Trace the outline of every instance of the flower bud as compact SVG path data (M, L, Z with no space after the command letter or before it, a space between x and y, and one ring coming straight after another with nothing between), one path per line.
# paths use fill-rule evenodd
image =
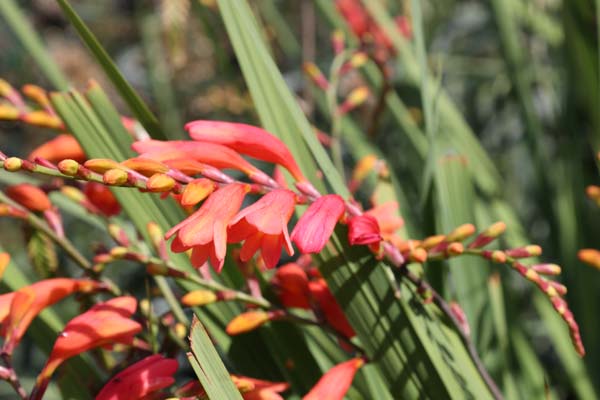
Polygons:
M0 120L16 120L19 118L20 114L19 110L16 108L12 106L5 104L0 104Z
M452 242L454 243L450 243L446 249L446 252L450 257L455 256L461 255L464 251L464 246L462 243L458 242Z
M545 275L559 275L561 272L561 268L559 265L555 264L546 263L544 264L539 264L531 266L531 268L540 274Z
M283 312L266 312L262 310L253 310L240 314L230 321L226 328L226 332L230 335L237 335L251 331L259 327L269 321L276 318L281 317Z
M580 261L591 266L596 268L600 270L600 251L593 249L583 249L578 252L578 257Z
M474 234L476 230L475 226L469 223L468 224L464 224L456 228L450 233L447 235L446 240L448 242L460 242L464 240L468 237Z
M23 160L19 158L15 157L8 157L4 162L4 169L8 171L13 172L20 170L23 164Z
M343 51L345 47L345 40L343 31L340 29L335 29L332 34L331 37L332 46L335 54L337 55Z
M33 111L25 114L21 118L24 122L29 124L54 129L59 129L63 127L62 121L56 116L52 115L45 111Z
M305 73L317 87L324 91L328 90L329 83L323 74L318 67L314 63L310 62L303 63L303 69Z
M111 159L90 159L85 162L84 165L88 169L98 173L103 174L108 171L113 169L122 170L122 166L117 162Z
M481 248L489 243L494 240L504 232L506 228L506 224L501 221L495 223L490 226L484 231L478 235L475 239L469 246L469 248Z
M523 258L536 257L542 255L542 248L537 245L527 245L527 246L511 249L505 250L506 256L514 258Z
M78 173L80 165L77 161L70 159L66 159L61 161L58 163L58 168L60 172L68 176L74 176Z
M370 94L370 89L366 86L360 86L360 87L353 89L348 95L344 102L339 106L337 111L339 115L343 115L349 112L363 104L368 98Z
M216 183L208 179L204 178L200 178L194 180L186 185L183 191L182 196L180 201L181 205L185 207L190 206L196 205L207 197L218 187Z
M108 169L103 175L103 182L108 185L120 186L126 183L128 179L128 173L120 169Z
M181 302L183 305L191 307L196 306L202 306L213 303L218 300L217 296L214 292L207 290L200 289L189 292L181 298Z
M44 191L33 185L25 183L11 186L6 189L6 194L13 200L31 211L44 211L48 210L52 207L50 200Z
M421 242L420 247L421 247L426 250L429 250L433 248L441 243L445 241L446 237L445 235L435 235L426 238Z
M151 176L158 173L167 173L170 168L166 165L161 162L150 159L138 157L126 160L120 163L122 166L135 171L147 177Z
M413 249L409 252L408 259L410 262L423 263L427 261L428 255L427 251L423 248L417 248Z
M147 189L152 192L167 192L171 190L176 184L175 180L171 177L165 174L158 173L151 176L146 183Z

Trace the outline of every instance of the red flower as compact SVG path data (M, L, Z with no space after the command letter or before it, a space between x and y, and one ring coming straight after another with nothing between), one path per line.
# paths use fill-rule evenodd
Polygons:
M121 207L117 200L109 188L106 186L96 182L89 182L85 184L83 191L88 201L101 213L107 217L111 217L120 213Z
M34 318L45 308L52 305L75 292L83 292L87 293L104 288L103 284L99 282L85 279L80 280L64 278L57 278L44 280L22 288L17 291L0 296L0 309L1 335L6 339L1 351L11 354L15 347L20 341Z
M220 144L228 147L238 152L257 159L281 165L287 169L294 177L297 181L302 181L306 180L288 148L283 142L273 135L261 128L245 124L219 121L198 120L187 123L185 127L192 139L202 142L207 142Z
M33 160L38 157L55 163L65 159L71 159L81 163L81 162L85 161L86 157L83 150L77 140L72 135L66 134L61 134L39 146L29 154L28 159Z
M288 190L282 189L269 192L252 205L239 212L229 224L229 241L233 243L245 240L239 257L243 262L248 261L259 248L267 269L273 268L280 259L282 244L289 255L293 255L293 248L288 233L287 224L294 211L295 203L295 194Z
M303 397L303 400L342 400L352 383L353 378L360 367L364 364L364 360L360 358L355 358L332 367L329 371L326 372L308 394Z
M178 367L178 362L174 359L165 358L161 355L156 354L148 357L130 366L113 377L102 389L94 399L101 400L139 399L172 385L176 381L173 377Z
M240 391L244 400L284 400L278 393L285 391L289 388L289 384L284 382L272 382L243 376L231 375L231 378L239 391ZM206 398L207 396L205 391L201 384L198 380L193 380L178 388L175 395L182 399L190 399Z
M68 359L91 349L113 343L120 343L129 344L133 339L134 335L142 330L142 326L131 318L137 306L137 300L133 297L125 296L115 298L95 305L86 312L69 321L57 339L44 368L38 376L34 390L31 396L31 400L39 400L43 395L50 379L57 367Z
M310 304L308 294L308 278L306 273L297 263L288 263L278 268L272 280L273 285L274 285L280 301L285 307L295 307L299 308L310 309Z
M382 239L380 232L380 228L376 218L370 215L365 214L351 218L348 222L348 240L351 245L363 245L379 243Z
M318 311L320 311L327 322L336 330L341 333L347 338L352 338L356 334L349 323L342 309L329 289L324 279L321 278L314 281L309 282L308 286L310 294L314 304L318 307Z
M336 224L345 212L345 203L341 196L337 195L326 195L320 197L313 203L309 207L299 220L291 235L291 239L298 247L302 253L317 253L321 251L329 239L332 234Z
M50 200L44 191L37 187L31 184L24 183L10 186L6 189L6 194L13 200L31 211L36 211L41 212L46 211L52 208Z
M168 239L173 235L177 234L171 245L171 249L175 252L183 252L193 247L191 262L196 267L201 267L210 257L211 265L219 273L223 265L226 252L227 238L227 226L240 208L244 198L249 189L249 185L238 183L231 183L220 188L211 195L196 212L172 228L166 234L164 238Z

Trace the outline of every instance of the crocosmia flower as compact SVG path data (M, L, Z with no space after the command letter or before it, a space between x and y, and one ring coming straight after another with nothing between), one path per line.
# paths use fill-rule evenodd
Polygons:
M360 367L364 364L364 360L360 358L355 358L332 367L329 371L326 372L308 394L303 397L303 400L321 400L325 399L330 400L342 400L350 387L356 373Z
M105 288L103 283L85 279L54 278L41 281L12 292L0 296L0 311L1 335L6 339L2 351L10 355L14 348L20 341L33 320L43 309L56 303L67 296L76 292L82 292L87 293Z
M172 385L175 381L173 376L178 369L178 363L175 359L165 358L161 355L156 354L149 356L138 362L128 367L113 377L102 389L95 398L97 400L110 400L141 399L160 390Z
M278 268L272 280L274 286L282 305L286 307L295 307L299 308L310 309L309 293L308 286L309 281L306 273L302 267L295 263L288 263Z
M108 187L102 184L95 182L87 182L84 187L83 193L84 193L89 203L102 214L107 217L117 215L121 212L121 207L116 198Z
M351 338L355 336L355 332L349 323L342 309L329 289L325 280L320 278L313 281L309 282L308 286L311 300L314 303L329 325L342 334L347 338Z
M282 189L269 192L252 205L239 212L230 223L228 235L229 241L234 243L245 240L240 255L241 261L248 261L259 248L266 268L273 268L280 259L281 247L284 246L289 255L293 255L293 248L288 233L287 224L294 211L295 203L295 194L288 190Z
M317 253L321 251L329 239L333 232L335 226L344 213L345 209L345 203L341 196L331 194L319 197L315 202L313 202L299 220L291 234L291 239L298 247L302 253Z
M65 360L94 348L115 343L131 344L134 336L142 330L142 326L131 318L137 307L137 301L134 297L122 296L97 304L84 313L69 321L55 342L46 364L38 376L34 390L31 396L32 400L41 399L50 379L54 372Z
M209 258L214 269L219 273L223 265L226 252L227 238L227 226L239 210L246 194L249 190L249 185L238 183L231 183L213 192L197 211L183 221L172 228L166 233L165 239L175 236L170 248L175 252L182 252L192 248L191 263L199 269Z
M245 124L217 121L198 120L187 123L184 128L189 132L192 139L202 142L217 143L228 147L242 154L261 160L278 164L284 167L293 175L296 180L303 181L305 179L291 153L287 147L283 142L273 135L261 128Z
M378 222L373 216L364 214L365 215L355 216L348 221L348 237L350 245L363 245L379 243L382 239Z

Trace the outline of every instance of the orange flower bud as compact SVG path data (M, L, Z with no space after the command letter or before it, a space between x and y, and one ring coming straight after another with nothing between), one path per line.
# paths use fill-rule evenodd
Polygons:
M424 248L419 247L414 249L410 250L408 257L408 258L411 262L422 263L426 262L428 257L428 253L427 252Z
M4 169L8 171L13 172L20 170L23 164L23 160L19 158L15 157L10 157L5 160L4 161Z
M497 250L496 250L491 253L491 260L496 263L505 263L507 258L506 259L506 255L503 251Z
M445 241L446 237L445 235L436 235L425 238L421 243L420 246L421 247L426 250L429 250L440 244Z
M202 306L213 303L218 300L217 296L214 292L207 290L200 289L189 292L181 298L181 302L183 305L191 307L196 306Z
M248 332L253 330L259 327L267 322L271 319L270 313L260 310L256 310L243 313L237 316L232 320L229 323L226 328L227 333L232 336Z
M6 269L10 262L10 255L7 253L0 253L0 280L1 280L3 276Z
M462 243L458 242L453 242L448 245L446 249L446 253L450 256L456 256L461 255L464 251L464 246Z
M108 217L119 214L121 209L120 205L108 187L96 182L87 182L84 188L84 193L87 199L96 210Z
M128 179L128 173L120 169L108 169L103 175L103 182L108 185L120 186L126 183Z
M464 240L468 237L474 234L476 230L475 226L469 223L468 224L464 224L458 227L448 234L446 238L446 242L460 242Z
M166 173L169 171L169 167L161 162L149 159L138 157L126 160L120 163L124 167L128 168L148 177L158 173Z
M586 194L591 200L598 201L600 200L600 186L592 185L591 185L586 188Z
M74 176L78 173L80 165L77 161L70 159L66 159L61 161L58 163L58 168L60 172L66 175L70 176Z
M5 104L0 104L0 120L16 120L19 118L20 114L19 110L16 108L12 106Z
M171 177L165 174L158 173L151 176L146 183L147 189L152 192L167 192L171 190L176 184L175 180Z
M13 200L31 211L38 211L40 212L48 210L52 207L50 200L44 191L43 191L36 186L29 184L20 184L11 186L6 189L6 194Z
M54 129L59 129L63 127L63 123L58 117L51 114L45 111L33 111L27 113L20 118L24 121L29 124Z
M181 205L185 207L192 206L196 205L210 195L218 186L215 182L205 178L200 178L194 180L186 185L183 191L182 196L180 200Z
M600 270L600 251L593 249L583 249L578 252L578 257L580 261L587 264Z
M110 170L116 169L117 170L122 170L122 166L118 162L111 159L90 159L85 162L84 165L87 168L95 172L102 174Z
M25 84L21 89L22 93L37 103L41 106L45 108L50 106L50 103L47 94L46 90L45 90L39 86L31 84Z

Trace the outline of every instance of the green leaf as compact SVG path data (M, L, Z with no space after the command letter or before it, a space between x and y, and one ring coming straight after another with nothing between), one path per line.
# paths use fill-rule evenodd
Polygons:
M188 353L188 359L208 396L212 400L217 400L242 399L242 396L234 384L231 378L214 347L205 329L196 316L194 316L191 327L190 339L191 353Z
M58 260L55 246L51 239L46 235L38 230L34 230L31 235L27 243L27 250L29 258L31 261L38 277L43 279L47 278L55 273L58 267Z
M154 139L165 139L157 119L152 113L147 106L125 79L108 54L91 31L71 6L67 0L57 0L67 18L73 25L83 41L89 49L130 108L136 117Z

